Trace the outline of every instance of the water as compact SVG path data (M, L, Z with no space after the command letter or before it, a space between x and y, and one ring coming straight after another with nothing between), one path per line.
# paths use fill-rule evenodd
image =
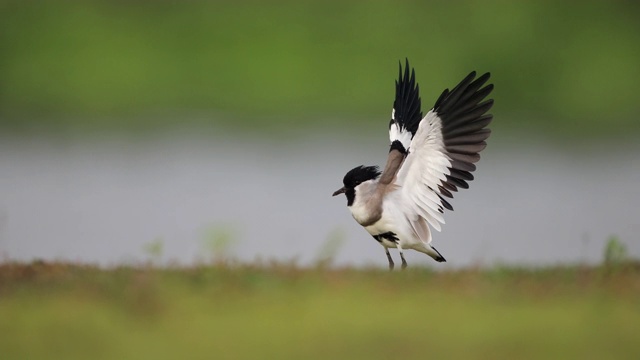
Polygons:
M216 247L214 237L227 235L231 242L217 245L221 254L243 261L266 260L294 261L303 265L312 264L325 253L334 254L334 265L387 266L383 249L350 217L344 197L332 197L346 171L359 164L384 164L386 154L384 134L376 135L366 142L323 134L312 137L265 140L258 137L228 137L183 133L140 139L117 137L91 137L87 139L25 138L4 138L0 148L0 254L6 259L25 260L39 259L80 261L109 265L146 261L153 258L160 263L177 262L185 265L209 259ZM640 258L639 221L640 148L619 148L609 145L586 149L554 147L544 143L518 144L494 140L484 153L470 190L462 190L451 203L456 211L447 213L442 233L434 233L434 244L449 262L440 266L424 255L407 251L409 265L452 267L501 263L538 265L573 262L601 262L605 242L613 234L627 244L630 255ZM160 255L152 255L145 245L162 244Z

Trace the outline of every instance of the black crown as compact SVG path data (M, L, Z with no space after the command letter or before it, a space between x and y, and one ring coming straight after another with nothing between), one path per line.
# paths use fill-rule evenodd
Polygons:
M366 166L362 165L352 169L344 176L343 183L346 188L354 188L361 183L366 181L375 179L380 176L381 172L377 166Z

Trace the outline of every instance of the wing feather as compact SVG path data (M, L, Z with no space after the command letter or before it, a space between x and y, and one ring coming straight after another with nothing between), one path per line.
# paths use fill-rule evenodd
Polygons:
M464 163L466 162L471 163L475 163L479 161L480 157L478 153L472 154L454 153L450 153L449 155L451 159Z
M453 206L444 197L453 198L452 192L457 192L459 188L469 188L468 182L474 179L472 172L476 170L476 164L480 158L479 153L487 146L486 141L492 132L486 128L492 120L492 115L486 114L494 104L492 99L482 101L493 91L493 84L485 85L490 77L489 73L484 74L476 79L476 73L472 72L450 91L445 89L436 102L434 108L423 117L412 137L408 154L398 172L394 184L399 186L405 215L408 219L423 218L436 230L440 231L440 224L445 224L442 215L443 209L453 210Z
M411 68L407 58L404 69L404 72L400 62L398 79L395 83L396 87L396 91L392 114L392 118L389 124L389 129L390 147L388 160L380 179L380 183L385 186L391 183L395 178L397 173L409 150L412 139L418 128L422 118L421 105L421 101L419 93L419 87L415 79L415 70Z
M474 176L470 172L451 168L450 170L451 176L462 180L470 181L474 180Z
M421 110L421 101L419 93L419 87L415 79L415 70L411 68L407 58L403 72L402 64L399 64L399 74L396 83L396 92L393 106L392 117L389 124L389 133L391 146L391 150L396 149L404 153L408 152L412 139L416 132L423 116Z
M445 140L445 145L448 146L462 145L472 143L479 143L484 141L490 136L491 130L486 128L469 134L459 136L455 138Z

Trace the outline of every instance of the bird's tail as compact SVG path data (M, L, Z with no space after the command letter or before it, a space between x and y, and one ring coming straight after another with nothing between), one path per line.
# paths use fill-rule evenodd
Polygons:
M446 260L439 251L432 246L430 245L428 245L429 250L428 250L427 254L432 257L432 258L438 262L446 262Z
M427 222L424 218L420 217L419 216L418 220L411 223L413 229L415 234L418 238L420 240L420 244L412 248L416 250L424 253L428 255L438 262L446 262L446 260L431 244L431 234Z
M417 246L412 247L412 250L413 249L428 255L438 262L446 262L446 260L439 251L429 244L423 242L423 243Z

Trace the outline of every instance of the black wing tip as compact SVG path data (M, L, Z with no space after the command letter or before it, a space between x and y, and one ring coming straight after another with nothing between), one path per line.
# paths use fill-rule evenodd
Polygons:
M488 94L492 92L494 88L494 84L493 83L489 83L491 84L488 84L482 88L482 91L486 91L487 93Z
M396 88L395 98L393 107L395 112L394 118L392 120L403 128L409 130L413 136L417 130L422 117L420 91L419 86L416 81L415 69L411 67L408 58L405 58L405 65L403 69L401 60L399 60L399 69L398 78L395 82Z
M476 81L481 80L481 79L486 81L487 80L491 77L491 72L485 72L476 79ZM472 70L467 76L467 78L469 77L474 78L476 77L478 73L476 70Z
M436 101L435 106L434 104L434 109L439 109L441 105L443 100L447 97L449 93L449 89L447 87L441 94Z
M459 99L467 100L469 96L479 92L486 92L485 97L493 90L493 84L488 84L483 87L490 78L492 73L486 72L476 78L477 74L477 70L473 70L458 83L451 91L445 90L438 99L434 108L437 109L442 106L447 107L455 106Z
M436 103L436 110L443 123L442 133L446 151L451 159L450 174L445 181L450 187L467 189L469 186L468 182L474 180L473 172L477 169L475 163L480 160L480 153L487 145L485 140L489 137L491 131L487 128L493 117L488 111L492 108L495 100L486 98L494 88L494 84L486 84L492 74L487 72L476 78L476 71L472 71L450 92L445 90Z
M405 57L405 68L409 68L410 66L409 67L409 62L408 57ZM399 60L399 64L401 69L402 69L402 64L401 60Z

